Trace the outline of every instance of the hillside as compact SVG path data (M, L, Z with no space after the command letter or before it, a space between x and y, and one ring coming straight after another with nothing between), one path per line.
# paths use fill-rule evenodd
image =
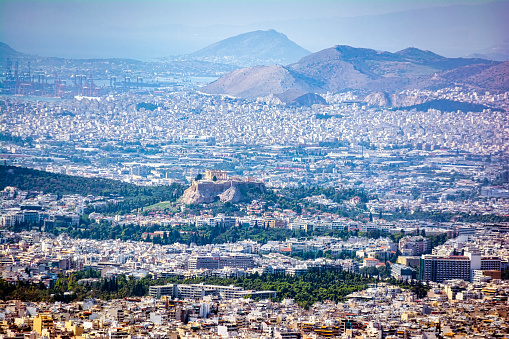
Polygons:
M458 83L465 84L473 88L491 91L509 91L509 60L495 65L487 64L477 64L456 68L437 75L434 80L437 83Z
M321 96L316 94L291 89L275 96L281 100L281 101L291 105L300 106L311 106L315 104L323 105L327 104L326 100Z
M295 62L310 52L288 39L287 36L274 30L269 30L265 31L260 30L242 34L222 40L206 47L194 53L185 56L184 58L226 64L231 64L243 67L259 65L284 65Z
M44 193L61 194L59 195L72 194L93 195L97 196L114 194L119 195L126 195L129 191L133 190L137 191L137 186L119 181L109 179L97 178L89 178L65 175L36 170L28 168L11 166L0 166L0 191L8 186L12 186L22 190L42 191Z
M314 89L314 86L310 85L304 80L295 75L290 69L277 65L271 66L257 66L236 70L223 76L217 81L205 87L201 90L210 94L227 94L238 97L254 98L274 93L282 93L290 89L297 89L306 92Z
M467 83L474 87L495 91L509 91L509 60L486 69L466 79L465 83Z
M505 69L501 66L491 73L487 70L499 64L493 61L475 58L447 58L429 51L425 51L414 48L408 48L395 53L376 51L372 49L358 48L347 46L336 46L306 56L297 62L288 66L247 68L241 69L225 75L213 83L205 87L202 91L213 94L227 94L244 97L266 96L272 94L277 95L289 90L319 93L329 92L338 92L346 90L394 92L405 89L443 87L462 81L467 84L476 80L470 77L479 73L491 74ZM503 84L503 80L499 80L493 87ZM483 86L488 84L479 79L478 83Z
M0 42L0 55L4 56L2 57L6 57L19 56L23 54L15 50L8 45L2 42Z
M65 175L36 170L28 168L9 166L0 166L0 191L9 186L15 187L22 190L33 191L41 191L46 194L49 193L61 195L74 194L100 196L120 196L125 199L121 202L104 207L104 212L109 213L117 212L126 213L134 209L151 205L163 201L174 201L180 197L184 190L184 186L177 184L173 184L169 186L156 186L144 187L115 180L100 178L89 178Z
M0 62L2 66L2 68L6 67L8 57L13 64L12 68L13 67L14 70L14 67L15 59L24 59L28 57L28 55L19 52L15 50L8 45L2 42L0 42Z

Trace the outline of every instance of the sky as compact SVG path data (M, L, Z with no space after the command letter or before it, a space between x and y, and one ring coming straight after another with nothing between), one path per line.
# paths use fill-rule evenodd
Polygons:
M239 34L259 29L276 29L303 47L313 52L340 44L392 51L413 47L430 50L446 56L464 56L493 46L509 38L509 1L465 0L461 1L371 0L150 0L141 1L95 0L54 0L50 1L0 0L0 40L20 52L48 56L83 58L105 57L122 57L142 60L194 52L214 42Z

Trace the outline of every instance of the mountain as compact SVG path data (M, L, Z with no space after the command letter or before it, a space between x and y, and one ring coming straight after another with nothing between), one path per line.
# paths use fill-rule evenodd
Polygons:
M393 92L405 89L445 87L459 81L471 81L470 77L497 65L497 62L476 58L447 58L429 51L425 51L414 48L408 48L395 53L341 45L330 48L305 56L296 63L285 66L260 66L241 69L225 75L202 89L205 93L218 94L226 94L243 97L255 97L280 94L291 89L299 91L318 93L352 90L371 92L377 91L384 92Z
M486 89L492 91L509 91L509 60L502 63L495 65L467 78L464 82L481 89Z
M327 105L327 101L321 96L314 93L305 92L291 89L275 96L282 101L288 104L298 106L311 106L315 104L323 105Z
M469 57L478 57L496 61L505 61L509 60L509 39L507 39L500 43L479 51L476 53L469 55Z
M509 21L506 16L509 11L509 1L463 1L461 5L437 1L435 6L430 6L381 14L354 16L342 15L341 11L331 11L330 16L325 18L306 18L270 22L270 27L294 37L300 44L313 51L321 50L340 42L345 45L364 46L378 50L396 51L411 46L419 46L423 48L445 56L464 56L482 50L487 47L500 43L500 37L507 37L509 30ZM250 30L254 27L245 27Z
M184 58L225 64L232 64L242 67L260 65L272 65L277 64L284 65L295 62L310 52L296 44L283 34L271 29L267 31L259 30L238 35L212 44L192 54L185 55Z
M271 94L282 93L290 89L298 89L302 91L307 92L315 88L308 84L296 74L287 68L277 65L271 66L256 66L248 68L239 69L225 75L211 84L202 88L202 91L211 94L227 94L238 97L250 97L254 98Z
M8 57L12 63L14 59L24 59L28 57L28 55L19 52L15 50L8 45L2 42L0 42L0 64L4 67L5 67Z
M92 12L94 7L96 14L86 20L81 10L62 12L60 7L54 4L54 11L40 12L30 7L37 14L29 24L11 11L17 6L3 6L2 35L4 41L16 41L16 48L21 51L29 51L35 54L74 58L109 57L141 59L145 60L160 56L190 53L226 37L230 37L245 32L271 28L284 33L311 51L318 51L338 43L348 45L365 46L378 50L394 51L416 45L445 56L465 56L499 43L500 37L506 37L509 30L509 1L413 1L414 5L406 6L404 1L392 1L392 5L376 1L373 8L364 2L357 6L344 5L344 1L325 1L316 3L307 1L275 1L247 1L253 4L253 13L246 9L246 1L221 1L219 7L215 2L171 1L141 2L145 10L140 11L138 6L126 6L120 1L108 1L112 6L103 6L103 1L93 1L82 9ZM174 12L174 2L196 7L196 13L188 22L169 20L157 21L156 17L170 17L179 13ZM8 3L23 5L24 1L12 1ZM303 12L304 7L312 11L313 15ZM152 10L156 16L146 15ZM228 15L236 16L228 21Z
M19 56L23 54L15 50L8 45L2 42L0 42L0 55L5 56L3 57Z

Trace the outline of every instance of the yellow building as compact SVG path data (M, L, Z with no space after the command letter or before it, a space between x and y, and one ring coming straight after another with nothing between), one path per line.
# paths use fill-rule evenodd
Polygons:
M74 336L79 336L83 335L84 331L84 327L81 326L71 321L66 321L65 324L66 331L67 330L72 332Z
M38 316L34 318L33 323L33 330L36 331L41 336L44 329L51 331L53 328L53 319L51 314L39 314Z
M419 264L420 256L399 256L397 262L399 264L401 264L406 266L415 267L413 268L419 267Z
M405 321L405 322L417 317L417 313L414 311L406 311L408 312L403 312L401 315L401 321Z

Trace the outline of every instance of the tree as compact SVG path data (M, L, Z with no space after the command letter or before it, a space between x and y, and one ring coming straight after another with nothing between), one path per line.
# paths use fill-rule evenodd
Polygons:
M195 180L196 181L202 180L203 176L200 172L196 177Z
M217 181L217 177L215 176L213 176L212 181L215 181L213 182Z

